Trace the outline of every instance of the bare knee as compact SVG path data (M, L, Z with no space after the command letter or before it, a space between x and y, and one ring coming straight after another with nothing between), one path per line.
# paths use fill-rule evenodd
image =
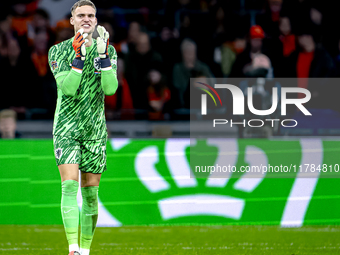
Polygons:
M98 186L99 186L100 178L101 178L101 174L83 173L82 171L81 176L81 187Z
M79 181L79 168L78 164L64 164L58 166L61 178L62 183L63 182L66 180L72 180Z

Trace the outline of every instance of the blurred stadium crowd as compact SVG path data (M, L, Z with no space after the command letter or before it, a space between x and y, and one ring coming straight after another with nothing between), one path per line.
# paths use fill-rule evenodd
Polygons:
M144 119L155 120L187 119L186 111L189 107L189 78L194 77L208 78L217 77L339 77L340 73L340 42L339 17L336 1L290 0L133 0L120 1L99 0L94 2L98 9L97 15L98 23L106 27L110 34L110 42L116 48L118 55L118 72L119 88L114 96L106 97L106 112L108 120ZM49 13L39 7L39 0L17 0L3 5L0 12L0 68L2 76L0 95L0 109L11 109L15 111L19 119L53 119L56 102L56 85L48 65L48 50L54 44L70 38L75 34L69 22L70 14L51 27ZM296 85L310 89L315 102L323 102L330 96L335 98L337 87L309 86L307 80ZM316 104L316 108L325 106Z

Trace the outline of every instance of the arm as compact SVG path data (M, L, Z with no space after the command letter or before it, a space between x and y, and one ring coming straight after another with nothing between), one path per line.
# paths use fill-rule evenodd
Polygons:
M61 75L56 78L57 85L67 97L68 96L74 97L79 87L81 79L82 73L79 73L73 69L71 71L65 72L65 75Z
M86 53L85 44L87 41L87 34L82 35L82 31L79 30L75 36L74 40L72 45L76 53L76 57L72 63L72 70L67 61L60 56L62 55L58 46L52 46L50 50L48 55L50 67L52 72L55 77L58 87L65 95L73 97L76 93L79 87L82 75L82 71L84 66L84 62Z
M101 67L102 65L101 72L101 83L103 91L104 91L105 95L109 96L114 95L118 87L118 82L116 72L116 63L117 63L116 59L111 59L114 61L110 61L110 57L105 59L101 59ZM114 67L111 66L111 62L114 62L115 64L113 64Z
M117 54L113 46L109 45L109 34L103 26L98 26L97 29L99 36L97 39L97 48L99 55L101 63L101 82L102 88L105 94L109 96L113 95L116 91L118 87L118 82L116 73L117 69Z

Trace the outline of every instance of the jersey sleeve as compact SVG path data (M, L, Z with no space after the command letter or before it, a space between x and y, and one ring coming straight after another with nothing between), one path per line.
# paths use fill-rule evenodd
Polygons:
M62 53L63 52L58 45L55 45L51 47L48 54L48 59L51 71L56 79L61 76L63 75L67 75L71 69L70 63L69 65L66 55Z
M115 75L116 75L117 71L117 53L115 49L112 45L109 45L108 49L109 53L110 61L111 61L111 65Z

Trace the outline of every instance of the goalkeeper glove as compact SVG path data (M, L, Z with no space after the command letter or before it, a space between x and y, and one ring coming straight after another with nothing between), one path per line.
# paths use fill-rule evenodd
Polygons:
M76 34L73 41L72 45L76 53L76 58L80 59L83 61L85 60L86 50L85 45L88 41L89 40L85 38L89 35L87 33L83 34L84 30L82 29L80 29Z
M83 34L84 30L82 29L80 29L76 34L73 41L72 45L74 49L76 54L76 58L73 60L72 65L72 69L79 73L82 73L83 68L85 59L86 51L85 45L88 41L89 40L85 38L89 35L87 33Z
M109 56L108 54L109 38L109 34L103 26L98 25L97 28L97 32L98 30L99 37L97 37L97 50L101 59L110 57Z

